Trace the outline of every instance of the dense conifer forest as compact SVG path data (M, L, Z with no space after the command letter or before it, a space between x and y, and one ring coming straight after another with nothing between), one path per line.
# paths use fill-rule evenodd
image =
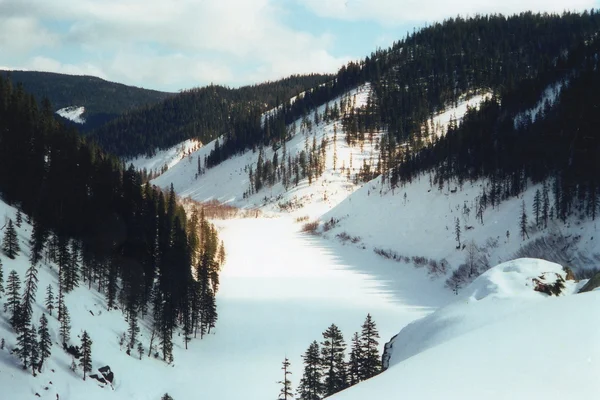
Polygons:
M123 157L129 157L141 154L151 155L158 149L164 149L190 138L196 138L206 143L227 132L236 132L241 140L260 135L260 115L289 98L318 85L331 80L332 76L315 74L309 75L295 75L281 80L233 89L218 85L212 85L201 88L187 90L156 105L145 107L128 113L95 131L92 135L93 139L108 152Z
M148 351L171 363L174 332L180 328L186 346L192 337L202 336L214 327L217 319L215 296L219 284L218 273L226 255L214 227L207 221L202 210L196 208L188 219L172 188L167 194L149 184L142 184L141 176L133 169L123 169L119 160L90 145L74 130L55 121L49 101L38 106L33 95L26 93L21 85L14 87L11 81L0 77L0 192L4 201L18 208L17 225L22 211L32 223L33 229L30 241L30 267L25 282L26 293L35 293L36 271L50 261L58 266L59 286L57 290L48 289L48 297L58 297L58 319L62 322L61 335L65 343L69 342L69 314L62 302L63 296L79 285L93 286L106 296L108 309L121 309L130 325L128 340L130 350L138 344L139 318L151 319L152 333ZM13 276L12 288L16 299L11 309L12 325L26 341L33 330L29 312L21 307L31 307L32 299L19 303L19 276ZM13 224L10 220L3 246L6 256L13 258L21 251L14 243ZM23 357L26 365L31 349Z
M117 117L125 112L148 105L158 103L175 94L140 88L107 81L93 76L81 76L61 74L48 72L26 71L0 71L3 76L8 77L15 83L21 83L27 92L33 94L39 104L45 98L49 99L55 111L69 106L84 106L86 124L77 126L81 131L86 132L94 129Z

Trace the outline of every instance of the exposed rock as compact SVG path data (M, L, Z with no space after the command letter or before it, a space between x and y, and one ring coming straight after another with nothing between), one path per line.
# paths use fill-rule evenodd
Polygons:
M544 273L537 278L533 278L532 280L534 284L534 290L540 292L544 293L550 296L559 296L562 292L565 287L564 283L565 281L562 276L556 273Z
M114 374L111 370L109 366L105 366L98 369L98 370L108 382L113 383L114 378Z
M579 293L582 293L591 291L599 287L600 287L600 272L599 272L592 277L580 290Z
M103 384L107 384L107 381L102 377L97 374L92 374L88 376L93 379L94 379Z

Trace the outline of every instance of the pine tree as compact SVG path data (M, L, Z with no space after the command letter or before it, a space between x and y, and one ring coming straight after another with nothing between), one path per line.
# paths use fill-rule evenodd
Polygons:
M21 309L21 313L25 314L25 319L31 319L33 311L33 304L35 301L37 290L38 277L37 276L37 268L33 265L28 268L26 275L26 281L24 291L22 304Z
M92 349L91 347L93 343L88 334L87 331L84 330L81 341L81 350L82 354L79 363L83 370L83 380L85 380L87 373L92 371Z
M46 359L50 358L52 343L51 338L49 333L48 324L48 320L45 314L42 314L40 321L40 326L38 330L39 340L40 357L39 362L39 369L40 373Z
M32 321L24 316L20 318L19 325L17 341L17 346L14 352L18 355L22 362L24 370L28 368L31 356L32 348L35 338L30 325Z
M20 251L20 248L17 235L16 230L11 219L9 222L4 235L3 240L3 251L7 257L13 260Z
M48 284L46 292L45 305L51 317L54 309L55 308L54 303L54 293L53 295L52 285Z
M346 388L346 382L347 380L344 357L345 358L344 354L346 346L341 331L334 323L323 333L323 339L321 346L322 373L324 377L324 392L325 398Z
M299 384L297 392L300 400L320 400L323 393L320 352L318 341L313 341L308 348L304 355L302 356L304 364L304 372Z
M526 212L525 203L523 199L522 205L522 209L519 226L520 224L520 233L522 237L522 240L525 240L526 237L529 238L527 231L527 216Z
M167 393L165 393L161 398L161 400L174 400L172 396L171 396Z
M0 262L0 297L1 299L4 293L5 293L4 288L4 284L3 265L1 259Z
M548 221L550 209L549 190L545 180L543 183L542 194L542 218L544 222L544 228L547 228Z
M360 339L361 357L360 368L360 374L361 380L365 380L377 375L380 371L380 358L378 350L378 344L379 334L370 314L368 314L364 323L363 324Z
M18 209L16 215L16 226L20 228L22 224L23 220L22 218L22 214L20 209Z
M37 328L33 324L30 329L31 339L31 349L29 357L29 364L32 370L32 374L36 377L36 370L40 370L40 348L39 343L37 339Z
M128 332L129 340L128 347L129 349L133 349L137 340L137 335L139 334L140 330L140 329L138 325L137 313L132 313L129 318L129 323Z
M284 380L277 382L282 385L278 399L279 400L285 400L292 399L293 397L291 382L287 376L292 374L290 370L289 371L290 363L286 356L282 364L282 369L284 372Z
M535 194L533 204L533 212L535 216L535 222L537 227L541 226L540 225L540 216L542 209L542 204L541 193L539 189L537 189Z
M461 245L461 234L460 221L458 217L455 220L455 233L457 244L457 249L460 249Z
M138 342L137 346L137 350L139 354L139 358L141 361L144 352L144 348L142 342Z
M62 317L60 321L60 336L63 343L63 344L67 344L69 342L70 338L70 328L71 330L70 321L70 316L68 310L66 306L62 306Z
M5 309L8 309L11 313L11 320L18 317L18 313L20 304L20 280L18 274L14 269L9 274L7 281L7 301L5 304Z
M352 386L360 382L362 374L361 361L363 358L361 348L360 337L357 331L352 338L351 345L351 350L348 365L348 369L349 385Z

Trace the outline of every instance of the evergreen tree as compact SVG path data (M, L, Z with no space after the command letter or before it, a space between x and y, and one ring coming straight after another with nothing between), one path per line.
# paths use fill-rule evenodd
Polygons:
M12 220L9 220L3 239L3 251L7 257L13 260L20 251L20 248L16 230L13 224Z
M282 369L284 372L284 380L277 382L282 385L278 399L279 400L285 400L292 399L293 397L291 382L287 376L292 374L290 370L289 371L290 363L286 356L282 364Z
M324 396L327 397L344 389L347 387L347 380L345 364L345 345L342 333L336 325L332 324L323 334L323 340L321 344L321 351L322 373L324 377Z
M62 317L60 321L60 336L63 343L63 344L67 344L69 342L70 338L70 328L71 330L70 321L70 316L68 310L66 306L62 306Z
M51 338L49 333L48 324L48 320L45 314L42 314L40 321L40 326L38 330L39 340L40 359L39 360L39 369L40 373L46 359L50 358L52 343Z
M14 269L9 274L7 281L7 301L4 308L9 310L11 314L11 322L13 318L17 318L20 304L20 280L18 274Z
M52 285L48 284L46 292L45 305L51 317L53 311L55 307L54 304L54 296L52 288Z
M323 389L321 367L320 350L317 341L313 341L303 356L304 368L304 372L299 384L297 392L300 400L320 400L323 393Z
M22 304L21 309L21 313L23 313L26 319L32 320L31 319L33 311L33 304L34 304L37 291L37 285L38 281L37 272L37 268L33 265L28 268L26 275L26 281L24 291Z
M83 380L87 379L86 378L86 374L92 371L92 349L91 347L93 343L88 334L84 329L81 340L81 350L82 354L79 363L83 370Z
M360 338L360 347L361 349L360 354L361 358L360 367L360 374L361 380L365 380L377 375L380 371L380 356L378 350L378 344L379 334L370 314L368 314L365 321L362 326L362 330Z
M132 313L129 318L129 322L128 333L129 339L128 348L130 349L134 349L140 329L138 325L138 320L137 313Z
M360 336L357 331L352 338L351 345L351 350L348 365L348 369L349 385L352 386L360 382L362 374L361 361L363 358L361 350Z
M1 299L4 293L5 293L4 287L4 283L3 266L1 259L0 262L0 297Z
M18 209L16 215L16 220L15 222L16 226L20 228L22 224L23 220L22 218L22 214L20 209Z
M138 342L137 346L137 350L139 355L139 359L141 360L144 352L144 348L142 342Z
M544 224L544 228L547 228L548 221L550 209L549 190L546 181L543 182L542 195L542 217Z
M461 234L460 221L458 217L455 220L455 235L457 243L457 249L460 249L461 245Z
M40 358L41 356L40 351L40 347L39 343L37 339L37 328L33 324L30 329L31 339L31 349L29 359L29 364L32 370L32 374L36 377L36 371L40 371Z
M167 393L165 393L161 398L161 400L174 400L172 396L171 396Z
M541 193L539 189L537 189L534 197L533 204L533 214L534 212L536 226L539 227L540 225L540 216L542 209L542 202Z
M20 317L17 341L17 346L15 350L21 361L24 369L28 368L30 364L29 363L31 358L32 348L34 346L35 336L35 332L32 331L31 324L31 320L26 318L26 316Z
M522 237L522 240L525 240L526 237L529 238L527 231L527 216L526 212L525 203L523 199L521 213L519 225L520 227L520 233Z

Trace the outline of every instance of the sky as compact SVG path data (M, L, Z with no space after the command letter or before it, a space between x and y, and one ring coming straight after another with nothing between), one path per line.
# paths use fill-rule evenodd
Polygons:
M96 76L109 80L141 87L174 92L179 90L216 83L234 87L281 78L292 74L316 72L334 72L346 62L363 58L378 48L385 48L428 23L459 15L464 16L487 13L511 14L527 10L557 12L598 8L600 0L462 0L458 2L447 0L0 0L0 69L34 70Z

